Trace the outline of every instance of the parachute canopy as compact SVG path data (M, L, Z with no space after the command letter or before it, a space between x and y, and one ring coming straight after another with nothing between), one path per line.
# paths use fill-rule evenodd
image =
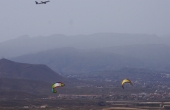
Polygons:
M132 81L128 79L124 79L122 82L122 87L124 90L124 85L125 83L129 83L133 86L132 82L130 82Z
M52 91L53 93L57 93L57 92L56 88L59 87L64 87L65 85L65 84L61 82L56 82L58 83L54 83L52 86Z

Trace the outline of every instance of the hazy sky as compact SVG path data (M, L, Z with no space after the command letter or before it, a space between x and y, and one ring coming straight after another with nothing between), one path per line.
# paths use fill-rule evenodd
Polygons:
M18 37L22 35L28 35L32 37L41 35L45 36L55 34L75 35L80 34L89 34L101 32L126 33L139 33L154 34L161 35L170 34L170 0L50 0L50 2L45 5L36 5L34 0L1 0L0 5L0 41ZM37 1L40 2L40 0Z

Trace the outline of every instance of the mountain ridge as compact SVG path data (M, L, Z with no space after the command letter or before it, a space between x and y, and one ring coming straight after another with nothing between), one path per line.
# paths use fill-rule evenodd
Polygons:
M0 77L3 78L12 78L23 79L40 80L48 82L53 82L57 80L66 80L65 78L61 76L57 73L55 72L47 66L42 64L34 64L20 63L16 62L3 58L4 59L0 59Z
M51 49L58 48L67 47L71 47L79 49L90 49L107 47L124 45L139 44L165 44L169 45L170 43L170 37L159 37L155 35L141 34L135 34L107 33L94 33L96 34L84 35L67 36L65 35L55 34L50 36L46 36L30 37L26 36L20 37L16 39L8 40L9 41L0 42L0 57L10 58L13 57L20 56L25 54L34 53Z

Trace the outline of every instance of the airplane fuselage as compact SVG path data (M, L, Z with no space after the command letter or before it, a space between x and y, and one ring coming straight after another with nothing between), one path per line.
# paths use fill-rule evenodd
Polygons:
M38 3L39 2L35 1L36 4L46 4L47 2L51 2L49 1L42 1Z

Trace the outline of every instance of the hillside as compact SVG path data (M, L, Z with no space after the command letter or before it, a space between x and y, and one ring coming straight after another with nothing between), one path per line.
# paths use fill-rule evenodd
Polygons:
M66 80L66 79L61 76L45 65L39 64L32 64L20 63L12 61L5 59L1 59L0 62L0 77L3 78L11 78L24 79L39 80L49 82L59 81Z

